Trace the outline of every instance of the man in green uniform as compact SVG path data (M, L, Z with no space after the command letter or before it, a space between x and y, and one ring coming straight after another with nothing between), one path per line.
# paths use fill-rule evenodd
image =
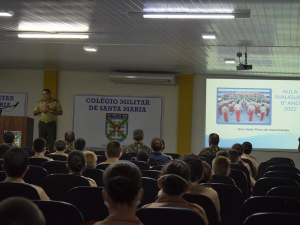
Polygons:
M142 150L148 151L146 152L151 155L152 151L150 148L143 144L144 136L143 130L139 129L133 131L133 135L132 137L134 141L134 143L124 148L122 152L125 153L136 153Z
M49 146L49 150L52 151L54 147L54 143L56 139L56 127L57 115L62 115L63 113L62 108L58 100L54 99L51 98L51 93L49 89L44 89L43 92L43 100L39 101L36 106L34 110L34 116L39 115L39 137L43 138L48 141Z
M75 134L71 131L69 131L65 133L64 139L66 143L67 147L66 150L71 150L69 151L75 150L73 142L75 141Z
M218 147L219 139L219 135L215 133L211 133L209 136L209 146L211 147L205 148L198 154L201 155L213 155L215 156L217 152L221 150L225 150L226 149L222 149Z

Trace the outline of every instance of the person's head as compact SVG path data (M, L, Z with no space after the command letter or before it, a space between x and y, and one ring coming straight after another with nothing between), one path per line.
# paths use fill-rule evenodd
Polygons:
M71 173L82 173L82 172L86 166L86 160L85 156L83 152L78 150L73 150L75 151L71 151L71 152L68 156L67 162L67 166L69 169Z
M230 161L230 156L228 152L226 151L228 150L220 150L222 151L218 151L216 154L216 157L221 156L223 156L229 159Z
M28 154L24 149L18 148L14 148L5 152L3 159L3 163L2 167L4 171L7 175L9 177L23 177L26 173L28 170L28 163L29 159Z
M161 152L163 147L163 146L162 142L160 138L153 138L151 142L151 149L155 152Z
M3 157L6 151L10 149L10 146L5 144L0 144L0 159L3 159Z
M190 174L190 170L186 163L180 160L175 159L167 162L162 169L160 178L158 180L158 187L162 189L164 193L171 195L180 195L188 191L189 187Z
M212 173L211 167L207 162L203 161L202 160L204 172L203 180L202 178L201 183L210 183L212 179L211 175Z
M213 169L215 175L229 176L230 174L230 164L231 164L229 159L225 157L221 156L214 158L212 165L212 169Z
M51 91L48 89L44 89L42 93L43 97L44 102L45 101L49 101L51 98Z
M57 151L65 151L66 149L66 144L64 140L60 139L61 140L56 140L54 144L54 149Z
M190 182L192 183L196 183L198 184L201 179L202 181L203 175L203 165L202 161L199 157L192 153L188 153L181 155L179 158L179 160L181 160L187 164L190 169L191 173L190 178Z
M149 161L148 153L144 150L142 150L138 152L136 158L137 161L142 161L148 163Z
M120 158L122 154L121 155L122 149L122 147L120 142L118 141L110 141L108 144L107 142L106 149L105 153L107 158Z
M103 195L104 201L110 204L115 205L123 205L129 207L136 207L142 199L143 191L141 188L141 173L136 165L129 161L122 160L113 163L108 166L105 171L103 175L103 181L105 189L104 188Z
M75 139L75 134L71 131L67 131L69 132L66 132L64 136L64 140L68 143L74 144L73 143Z
M252 150L252 144L249 142L245 142L242 144L244 151L244 153L248 155L251 154Z
M235 164L238 163L239 159L239 154L237 150L233 149L229 149L228 152L230 156L231 163Z
M21 197L12 197L4 200L0 203L0 224L11 225L45 225L46 223L43 214L37 206L36 204L25 198Z
M132 137L134 141L138 141L139 142L143 141L144 137L144 133L143 130L139 129L137 129L133 131L133 137Z
M3 135L3 142L6 144L13 144L15 140L15 134L13 132L9 131L7 133L6 131Z
M219 142L219 135L215 133L211 133L209 136L209 144L210 146L213 145L217 146Z
M237 150L239 154L240 157L244 152L243 146L240 144L237 143L233 145L232 148L233 149Z
M36 138L33 142L32 150L36 152L37 153L41 153L45 151L46 151L47 141L46 143L45 139L41 138Z
M86 158L86 162L87 164L86 168L89 169L94 169L96 166L97 159L97 155L93 152L89 151L85 151L84 154Z
M86 141L82 138L77 138L74 142L74 147L76 150L80 150L81 151L85 149Z

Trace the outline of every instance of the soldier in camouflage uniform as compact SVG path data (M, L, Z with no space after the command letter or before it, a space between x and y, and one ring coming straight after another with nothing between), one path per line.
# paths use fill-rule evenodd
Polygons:
M142 150L148 151L146 152L151 155L152 151L150 148L143 144L144 136L143 130L139 129L133 131L133 135L132 137L134 141L134 143L124 148L122 152L125 153L136 153Z
M226 150L218 147L219 139L219 135L215 133L213 133L209 135L209 146L211 147L205 148L198 154L201 155L213 155L215 156L217 152L221 150Z
M66 150L71 150L69 151L75 150L73 143L75 139L75 134L71 131L69 131L65 133L64 139L65 141L67 146Z

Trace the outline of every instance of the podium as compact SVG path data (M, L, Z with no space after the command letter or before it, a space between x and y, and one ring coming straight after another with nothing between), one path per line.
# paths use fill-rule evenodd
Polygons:
M18 116L0 116L0 142L2 143L3 138L3 134L5 130L12 131L21 131L21 147L31 148L32 146L33 139L34 119L28 117Z

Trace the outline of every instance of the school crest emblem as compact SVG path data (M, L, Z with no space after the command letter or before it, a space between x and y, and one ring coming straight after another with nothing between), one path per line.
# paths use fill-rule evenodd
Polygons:
M126 139L126 138L128 134L128 114L123 114L107 113L106 116L106 128L105 132L106 136L109 141L116 140L120 142L121 142Z

